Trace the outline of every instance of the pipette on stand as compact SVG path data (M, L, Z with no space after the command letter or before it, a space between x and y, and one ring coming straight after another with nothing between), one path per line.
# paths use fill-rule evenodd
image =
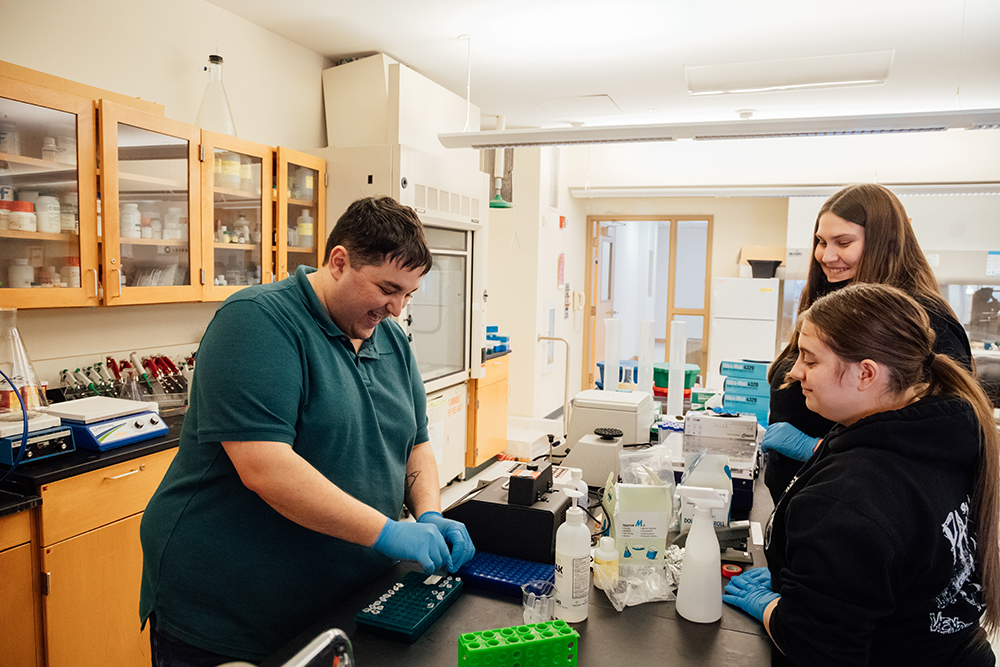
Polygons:
M95 395L99 395L100 393L92 382L83 373L79 367L73 373L73 375L82 386L88 388Z
M131 352L129 356L131 362L131 366L135 371L144 385L149 388L149 393L153 393L154 389L152 383L141 362L136 352Z

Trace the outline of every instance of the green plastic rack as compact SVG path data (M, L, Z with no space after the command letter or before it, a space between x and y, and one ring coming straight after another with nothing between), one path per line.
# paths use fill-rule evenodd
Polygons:
M552 621L462 634L458 643L458 667L552 667L573 666L577 665L577 651L580 635L563 620Z

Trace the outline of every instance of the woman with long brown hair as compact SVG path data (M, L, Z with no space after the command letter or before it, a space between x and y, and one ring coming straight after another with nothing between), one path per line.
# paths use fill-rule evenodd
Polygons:
M967 335L948 304L940 295L933 272L918 243L903 205L889 189L875 184L858 184L844 187L826 201L817 216L809 271L799 304L799 314L809 308L817 298L848 285L862 283L883 284L897 287L915 299L926 311L936 336L935 351L950 356L968 369L972 370L972 355ZM764 481L776 503L803 462L811 455L819 439L833 427L833 422L807 409L800 387L795 382L784 387L784 380L797 355L795 335L771 366L768 379L771 385L769 428L761 447L766 459Z
M788 379L799 383L809 409L836 423L782 496L768 524L764 546L768 567L749 571L727 584L724 600L761 619L777 647L772 664L823 665L995 665L995 658L986 636L1000 628L1000 437L994 424L992 405L973 376L947 355L933 353L935 336L924 308L900 290L882 285L856 284L820 298L798 319L798 353Z

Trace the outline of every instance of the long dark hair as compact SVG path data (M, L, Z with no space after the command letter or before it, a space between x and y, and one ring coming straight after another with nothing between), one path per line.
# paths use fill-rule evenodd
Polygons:
M878 284L854 284L818 299L799 319L815 324L822 339L842 361L850 363L870 359L885 367L889 374L889 391L898 395L913 387L918 397L951 396L965 400L972 406L980 425L980 460L978 465L972 513L977 528L976 559L982 576L983 598L985 605L984 626L991 634L1000 629L1000 499L1000 436L993 420L993 406L974 376L946 355L932 353L935 336L924 308L900 289Z
M820 297L830 292L836 285L829 282L815 256L819 221L824 214L829 213L864 227L864 244L852 284L867 283L889 285L900 289L911 296L933 304L942 313L955 314L947 302L941 295L934 274L920 247L904 207L894 193L882 185L864 183L846 186L830 197L820 209L814 227L812 251L807 278L799 301L798 314L804 312ZM797 334L789 342L772 365L773 372L786 360L797 355Z

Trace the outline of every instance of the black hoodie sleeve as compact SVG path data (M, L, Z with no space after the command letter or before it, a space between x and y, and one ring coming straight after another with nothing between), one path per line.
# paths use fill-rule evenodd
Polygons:
M776 644L792 663L800 665L839 667L868 665L872 635L878 619L889 615L895 607L893 589L896 546L881 525L845 500L829 496L821 491L804 489L791 499L787 507L786 546L787 565L778 573L776 590L782 596L770 618L769 630Z

